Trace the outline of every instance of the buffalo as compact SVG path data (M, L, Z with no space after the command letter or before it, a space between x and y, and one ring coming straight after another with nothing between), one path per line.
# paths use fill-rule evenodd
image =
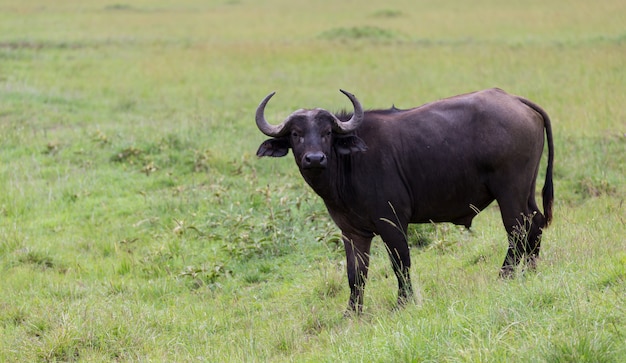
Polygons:
M341 89L352 103L353 112L333 113L321 108L296 110L279 125L267 123L264 110L275 92L266 96L256 110L256 125L261 132L270 137L258 147L257 156L283 157L291 148L302 177L323 200L331 217L341 231L347 259L347 273L350 290L348 312L361 313L372 238L379 234L386 245L398 283L398 304L402 305L414 295L409 273L411 262L406 233L409 223L426 223L449 222L469 228L474 217L493 202L497 201L508 238L508 248L500 272L500 277L512 277L523 257L527 268L534 269L539 255L542 231L552 221L554 149L550 119L543 108L528 100L494 88L447 98L409 109L364 110L356 96ZM540 212L535 199L535 186L544 147L544 130L547 143L547 164L542 196L544 214Z

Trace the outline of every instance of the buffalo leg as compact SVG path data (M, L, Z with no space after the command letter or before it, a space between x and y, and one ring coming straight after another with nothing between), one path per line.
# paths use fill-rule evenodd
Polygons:
M506 197L497 198L500 209L503 222L507 232L508 242L508 246L507 253L500 271L500 277L505 278L510 278L514 276L515 269L519 264L526 250L529 232L530 221L529 217L530 213L526 200L520 201L517 195L526 194L521 191L516 192L512 189Z
M398 281L398 295L397 302L399 306L405 305L413 296L413 290L410 275L410 256L408 248L389 248L388 250L396 277Z
M356 312L357 314L362 312L363 302L363 295L369 267L369 258L371 242L372 237L364 237L356 235L344 235L343 240L346 253L347 273L350 290L350 295L347 313Z
M536 211L532 213L520 213L518 218L515 218L513 222L506 224L509 244L508 250L500 272L500 276L506 278L513 276L516 267L521 262L522 256L525 256L527 265L532 271L535 267L540 248L541 236L544 218L540 212Z
M522 170L513 170L503 173L498 177L493 179L488 187L496 199L500 208L503 223L507 232L508 240L508 246L507 253L500 271L500 277L507 278L513 277L516 267L520 264L522 257L526 256L527 260L536 258L538 254L540 239L544 218L540 212L534 199L534 182L510 184L509 180L514 180L518 174L524 174Z
M525 252L526 260L526 265L529 270L535 270L536 266L536 260L538 259L540 251L542 234L542 230L545 225L545 217L538 209L534 201L531 201L530 206L533 211L533 215L531 221L528 234L528 239Z
M411 264L409 247L406 238L406 232L408 224L399 225L389 223L389 220L383 220L380 226L378 227L382 238L386 245L393 269L398 281L398 296L397 301L399 306L406 304L409 300L413 298L413 290L410 275L410 268Z
M516 266L518 266L524 253L524 246L525 232L513 230L508 233L508 240L509 246L507 250L507 254L502 265L500 272L500 277L505 278L509 278L513 277Z

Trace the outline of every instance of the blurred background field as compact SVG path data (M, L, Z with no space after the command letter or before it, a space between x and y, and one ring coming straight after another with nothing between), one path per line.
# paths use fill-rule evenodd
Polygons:
M620 362L626 354L626 205L626 91L626 4L622 1L531 1L523 3L439 1L245 1L5 1L0 2L0 272L0 361L452 361ZM375 241L363 318L342 319L348 295L340 237L320 201L301 180L291 157L271 160L253 156L264 137L255 127L252 116L259 101L269 92L278 91L266 113L276 123L299 107L321 107L336 111L349 106L338 88L354 93L366 108L413 107L440 98L495 86L542 104L552 119L556 150L554 224L545 231L541 261L536 274L523 274L514 281L498 281L497 272L506 249L506 239L495 204L476 218L471 235L447 224L415 226L411 231L413 277L419 291L418 303L394 312L395 281L381 241Z

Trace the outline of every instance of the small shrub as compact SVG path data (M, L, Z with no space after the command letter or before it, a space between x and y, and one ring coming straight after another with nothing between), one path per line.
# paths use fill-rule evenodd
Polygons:
M190 279L191 283L191 288L194 290L204 286L214 286L219 278L226 275L231 275L231 271L222 264L218 263L210 266L205 265L197 267L197 266L186 266L183 271L180 272L179 277L186 279Z
M52 258L46 254L42 252L27 249L19 256L18 261L21 264L30 264L38 266L43 269L54 268L55 264Z
M433 236L436 232L435 225L431 224L410 224L408 228L408 242L411 247L422 248L427 247L433 243Z
M363 39L368 40L390 40L396 38L397 36L394 32L375 26L362 26L358 27L348 27L334 28L321 33L319 37L326 40L359 40Z
M378 18L395 18L403 16L404 14L401 10L391 9L382 9L373 13L372 16Z
M605 274L599 281L596 285L601 289L611 288L620 286L626 283L626 254L609 266L607 266L608 270Z
M567 363L571 362L588 363L618 362L617 357L615 357L614 344L611 340L599 337L582 336L577 339L572 339L565 342L557 342L550 344L548 349L544 355L545 361L549 363Z
M132 164L141 159L143 151L133 146L130 146L120 151L111 157L111 161L115 162L126 163Z
M578 194L584 199L603 196L604 195L611 196L615 195L617 191L616 187L610 184L608 180L602 178L592 177L587 177L582 178L579 183L577 190Z
M194 155L193 172L207 172L210 170L212 161L212 154L211 150L207 149L208 150L198 151L199 150L194 151Z
M104 7L105 10L114 11L125 11L134 10L134 9L131 5L125 4L118 3L114 4L111 4Z
M327 311L320 310L313 308L305 314L305 320L303 325L303 329L304 333L314 335L319 335L322 331L331 329L336 326L341 324L343 320L341 316L336 314L331 314Z
M338 295L342 292L344 284L343 277L336 274L335 275L329 276L320 283L314 288L315 293L317 297L323 300L325 299L332 298Z

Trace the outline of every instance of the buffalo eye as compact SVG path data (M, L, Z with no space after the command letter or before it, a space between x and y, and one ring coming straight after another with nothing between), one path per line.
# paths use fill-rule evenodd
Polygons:
M297 131L293 131L292 130L291 135L293 139L298 141L298 142L302 143L304 140Z

